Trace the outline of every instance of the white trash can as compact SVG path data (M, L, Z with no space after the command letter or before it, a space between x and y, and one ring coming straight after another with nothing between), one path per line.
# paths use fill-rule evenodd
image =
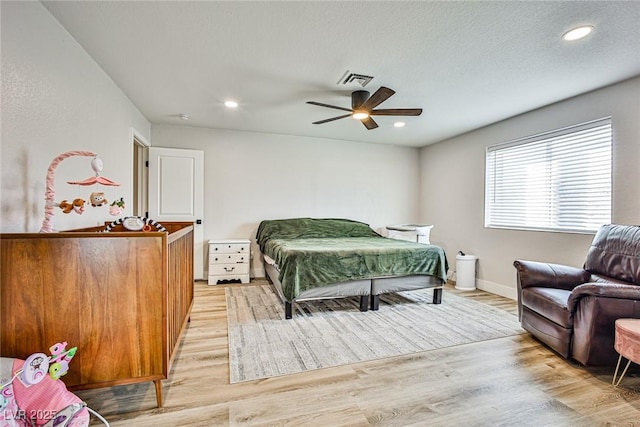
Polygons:
M477 257L473 255L464 255L458 254L456 257L456 283L455 288L461 290L476 290L476 263Z

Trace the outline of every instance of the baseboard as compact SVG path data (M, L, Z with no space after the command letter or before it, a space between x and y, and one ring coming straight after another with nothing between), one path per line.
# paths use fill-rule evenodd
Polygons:
M266 273L264 267L259 267L257 268L252 268L251 271L251 277L254 278L264 278L266 277Z
M508 298L513 300L517 300L517 290L516 288L480 279L476 279L476 287L479 289Z

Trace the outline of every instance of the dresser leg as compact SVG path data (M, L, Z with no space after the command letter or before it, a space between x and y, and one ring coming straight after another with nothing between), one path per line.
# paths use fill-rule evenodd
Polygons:
M163 403L162 400L162 384L161 380L155 380L154 383L155 387L157 404L158 408L161 408Z

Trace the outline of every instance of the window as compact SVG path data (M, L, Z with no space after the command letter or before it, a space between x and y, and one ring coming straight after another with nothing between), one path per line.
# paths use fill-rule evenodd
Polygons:
M498 228L574 232L595 232L601 224L611 223L611 167L612 137L611 118L609 117L488 147L486 153L485 208L485 227Z

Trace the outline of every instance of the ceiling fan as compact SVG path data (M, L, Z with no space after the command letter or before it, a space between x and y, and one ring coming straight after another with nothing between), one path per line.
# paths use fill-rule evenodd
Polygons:
M396 93L391 89L386 87L381 87L369 97L370 92L363 90L353 91L351 95L352 101L352 108L350 109L312 101L307 101L308 104L341 110L350 112L347 114L319 121L313 122L313 124L321 124L348 117L360 120L368 130L376 129L378 125L371 116L379 115L380 116L418 116L422 113L422 109L418 108L412 109L373 109Z

